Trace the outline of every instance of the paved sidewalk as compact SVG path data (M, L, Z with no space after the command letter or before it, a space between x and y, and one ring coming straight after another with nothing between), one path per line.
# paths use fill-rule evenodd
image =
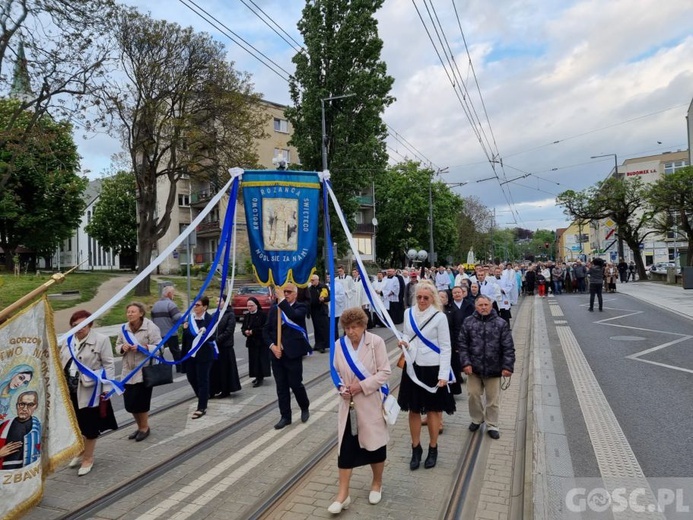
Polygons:
M59 310L54 313L54 320L56 332L59 335L69 330L69 318L76 310L85 309L92 311L96 310L104 304L115 294L127 285L130 281L134 279L135 274L129 274L125 275L117 275L103 283L100 287L92 300L77 305L66 309ZM117 334L117 331L113 334L106 330L108 327L94 329L106 335L112 335Z
M636 281L638 282L620 283L617 284L617 292L634 297L651 304L659 308L668 310L689 318L693 319L693 290L685 290L680 286L648 281Z

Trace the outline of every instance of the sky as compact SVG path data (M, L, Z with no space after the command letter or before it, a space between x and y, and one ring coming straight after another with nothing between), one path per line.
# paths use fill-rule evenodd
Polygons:
M684 0L386 0L376 16L384 45L382 57L395 80L392 93L396 100L382 116L392 131L387 143L391 161L420 160L441 172L438 178L462 196L475 196L495 212L498 227L520 227L532 230L566 227L569 222L554 200L564 190L583 190L606 178L615 163L612 155L597 160L589 157L616 153L620 166L625 159L687 149L686 113L693 96L693 1ZM290 104L287 82L229 39L231 31L252 44L288 72L294 71L291 60L296 51L251 11L261 9L299 43L303 40L295 27L305 2L296 0L129 0L124 2L159 18L207 32L224 44L237 69L251 73L256 91L272 102ZM109 166L111 155L120 151L119 143L102 134L78 142L83 166L93 178ZM460 78L451 83L427 32L427 28L447 67L446 56L453 56ZM190 8L209 12L224 28L225 35ZM466 85L465 108L456 94ZM448 46L443 47L435 35L444 33ZM430 19L440 20L437 34ZM472 126L468 113L479 116Z

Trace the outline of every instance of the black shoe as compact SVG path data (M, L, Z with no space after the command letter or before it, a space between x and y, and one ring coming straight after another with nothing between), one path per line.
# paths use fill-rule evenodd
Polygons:
M437 447L433 447L429 446L428 454L423 466L427 469L431 469L436 465L437 461L438 450Z
M423 451L423 450L420 444L416 447L412 447L412 457L410 463L410 470L415 470L419 468Z
M306 422L307 422L310 416L310 413L308 409L306 409L301 411L301 422L305 423Z
M601 308L599 308L599 312L603 312L603 309Z
M139 430L135 430L135 431L131 433L128 437L129 440L135 440L139 432Z
M489 429L488 434L492 439L497 440L500 438L500 434L498 430L490 430Z
M251 386L255 388L263 385L263 380L261 379L256 379Z
M327 351L323 348L322 349L318 349L316 350L320 353L324 353Z
M590 312L594 312L594 309L592 308L588 308L589 313Z
M136 442L140 442L144 440L148 437L150 433L150 429L149 428L144 432L138 431L136 436L135 438Z
M469 430L473 432L477 431L480 428L481 424L476 423L472 422L469 426Z
M291 420L284 417L282 417L278 423L274 425L274 429L280 430L287 426L291 424Z
M257 384L258 380L257 378L252 380L252 385L255 386Z

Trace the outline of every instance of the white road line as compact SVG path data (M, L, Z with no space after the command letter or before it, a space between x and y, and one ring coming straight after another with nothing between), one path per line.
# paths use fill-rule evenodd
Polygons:
M300 434L306 431L316 419L320 418L337 406L336 393L328 392L310 404L312 408L317 409L330 399L335 402L325 410L320 410L312 413L310 422L299 424L288 430L270 430L249 444L243 447L222 462L206 470L204 474L197 478L165 500L138 517L141 520L154 520L166 514L172 509L182 504L186 504L177 514L169 516L170 520L183 520L198 512L200 508L222 493L252 470L261 465L269 457ZM234 465L249 457L248 461L222 480L217 480L222 474ZM262 446L272 441L266 448L259 451ZM198 493L204 488L208 488L204 492Z
M645 490L644 503L655 504L655 497L631 447L573 333L569 326L557 326L557 331L573 384L591 441L599 468L606 488L610 490L624 485ZM615 519L631 519L635 516L633 511L620 512L612 511ZM665 519L664 515L649 512L647 518L656 519Z

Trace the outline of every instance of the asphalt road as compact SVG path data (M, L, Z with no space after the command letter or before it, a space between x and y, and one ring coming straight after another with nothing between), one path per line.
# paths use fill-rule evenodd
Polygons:
M646 477L693 477L693 458L688 455L693 435L693 416L691 410L693 399L693 324L691 320L623 294L604 294L604 312L587 312L589 296L568 294L554 298L565 315L559 320L565 320L576 338ZM564 419L576 477L598 476L596 461L582 415L550 313L546 308L547 325L556 367L556 374Z

